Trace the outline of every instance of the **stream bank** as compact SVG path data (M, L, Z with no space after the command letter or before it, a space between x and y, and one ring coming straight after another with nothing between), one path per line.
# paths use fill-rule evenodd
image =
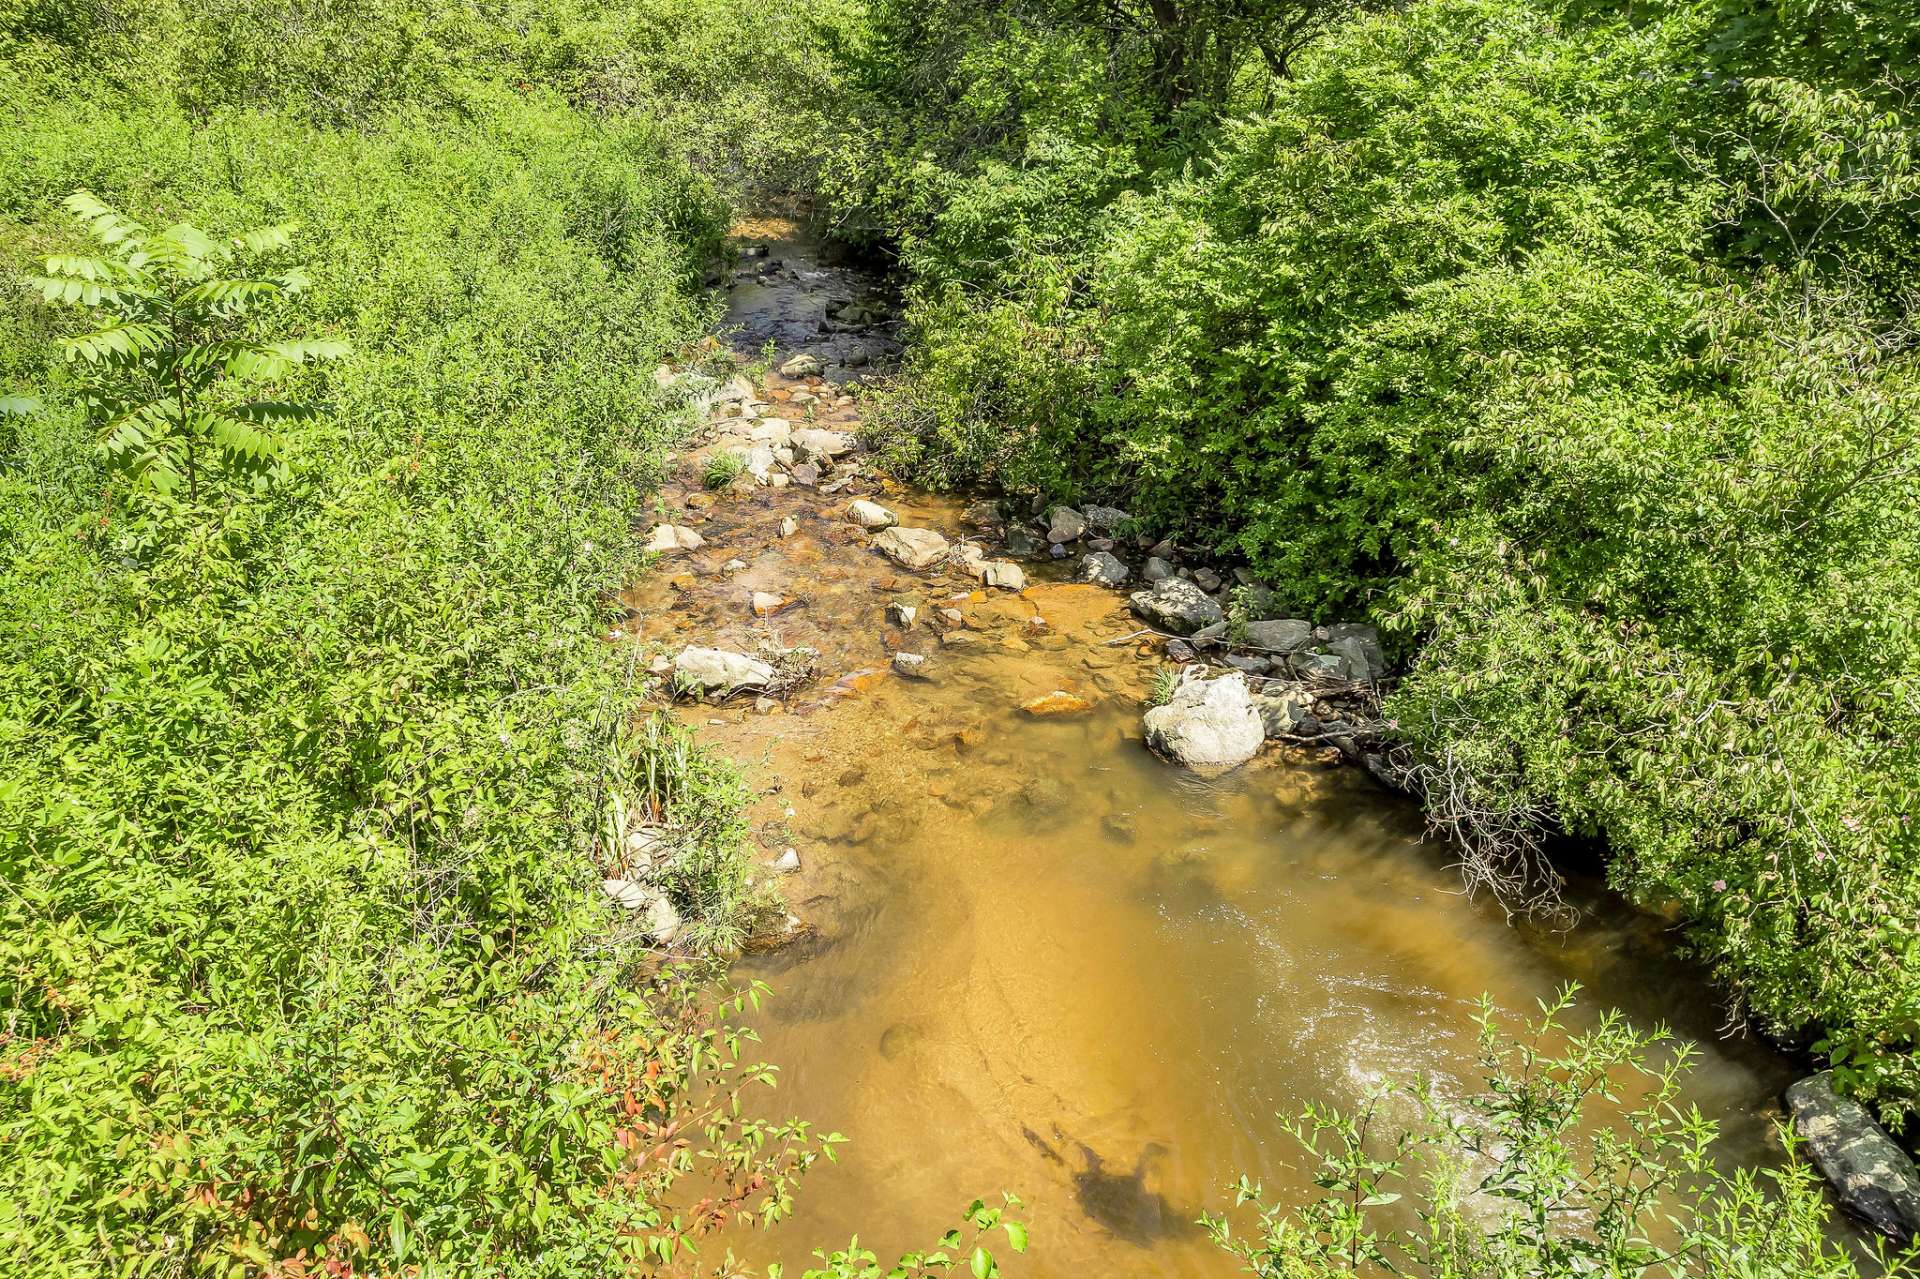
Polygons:
M1277 1121L1312 1099L1348 1107L1382 1081L1431 1076L1443 1094L1474 1086L1480 996L1514 1022L1568 980L1584 985L1587 1013L1615 1006L1641 1025L1668 1024L1700 1046L1688 1096L1724 1126L1723 1157L1749 1165L1778 1158L1772 1129L1790 1065L1760 1044L1721 1038L1714 993L1669 951L1664 925L1584 882L1568 891L1584 922L1569 932L1511 924L1493 901L1466 898L1411 802L1383 790L1331 745L1270 743L1243 766L1211 778L1173 767L1147 750L1140 717L1170 644L1142 630L1123 590L1078 580L1080 556L1010 560L1019 578L980 569L1012 553L994 513L872 473L852 440L859 404L847 387L891 341L865 282L783 228L755 227L771 243L733 290L742 354L780 348L765 381L715 387L711 431L682 457L662 496L663 564L629 593L625 637L649 645L670 677L693 648L768 663L801 652L811 677L785 693L681 705L707 741L740 762L760 795L754 834L794 913L787 934L737 965L776 991L759 1028L783 1079L781 1106L853 1138L840 1163L813 1173L796 1222L734 1245L758 1261L859 1235L880 1252L921 1244L972 1194L1014 1189L1031 1204L1035 1276L1119 1273L1225 1276L1234 1266L1190 1224L1243 1170L1275 1193L1313 1191ZM705 483L718 453L746 452L745 472L715 491ZM861 502L948 545L887 531ZM719 677L778 683L750 665Z

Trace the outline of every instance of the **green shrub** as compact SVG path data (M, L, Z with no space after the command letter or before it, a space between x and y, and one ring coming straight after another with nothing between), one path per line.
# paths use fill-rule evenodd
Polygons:
M1301 1205L1272 1204L1243 1177L1234 1213L1206 1221L1216 1241L1261 1279L1330 1279L1334 1276L1412 1274L1434 1279L1564 1279L1603 1274L1668 1279L1856 1279L1864 1273L1850 1249L1832 1242L1830 1212L1817 1176L1796 1157L1779 1169L1723 1171L1713 1160L1714 1125L1677 1101L1691 1053L1662 1032L1642 1033L1609 1014L1588 1032L1569 1036L1559 1019L1571 1002L1570 990L1519 1038L1510 1042L1484 1011L1481 1050L1484 1087L1463 1097L1445 1096L1431 1084L1384 1087L1350 1114L1314 1105L1289 1126L1325 1193ZM1892 1257L1884 1248L1868 1273L1895 1279L1920 1272L1920 1251Z

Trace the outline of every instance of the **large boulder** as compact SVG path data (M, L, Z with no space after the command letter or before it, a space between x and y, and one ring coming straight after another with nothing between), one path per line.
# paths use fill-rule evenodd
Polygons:
M742 689L769 687L777 677L774 667L765 661L730 651L689 646L674 658L673 675L676 686L688 693L725 696Z
M929 529L894 526L885 529L874 539L873 545L897 563L910 569L927 569L949 554L949 543L941 534Z
M1132 517L1128 512L1119 508L1090 504L1084 508L1083 513L1087 527L1101 535L1110 537Z
M1785 1098L1796 1130L1804 1140L1812 1160L1830 1182L1846 1208L1885 1233L1902 1238L1920 1237L1920 1178L1913 1161L1860 1103L1841 1097L1833 1088L1831 1072L1821 1072L1789 1086Z
M1249 645L1265 651L1287 654L1306 650L1314 645L1314 625L1310 622L1297 619L1278 619L1248 622L1245 627L1246 639Z
M1132 612L1160 629L1182 635L1190 635L1204 628L1224 621L1224 613L1219 604L1190 582L1176 577L1163 579L1146 590L1135 592L1129 598Z
M1167 703L1147 710L1144 719L1147 741L1153 749L1187 767L1205 770L1222 770L1235 767L1251 758L1259 749L1267 734L1243 678L1238 673L1213 679L1189 678L1181 684Z

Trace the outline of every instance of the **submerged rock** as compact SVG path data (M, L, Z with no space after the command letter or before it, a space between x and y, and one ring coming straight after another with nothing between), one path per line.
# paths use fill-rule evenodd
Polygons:
M1144 717L1147 740L1152 748L1186 767L1209 770L1233 768L1253 757L1265 739L1265 729L1242 677L1238 673L1214 679L1191 678L1182 683L1166 704L1148 709Z
M679 652L674 661L673 676L676 686L690 693L724 696L745 688L766 688L775 681L775 668L767 662L741 654L712 648L689 647Z
M1146 590L1135 592L1129 598L1132 612L1161 629L1183 635L1190 635L1207 627L1224 622L1224 614L1219 604L1192 583L1179 578L1165 578Z
M1085 699L1063 690L1056 690L1042 696L1031 699L1023 703L1021 709L1027 714L1038 717L1052 717L1082 713L1091 709L1092 704Z
M904 628L911 628L917 620L918 610L917 606L901 601L893 601L886 608L886 618L889 623Z
M926 659L923 655L902 651L894 654L890 664L895 673L909 679L923 679L928 678L925 668Z
M949 544L943 536L932 530L899 526L885 528L874 540L875 547L897 563L911 569L925 569L939 562L949 551Z
M1920 1176L1912 1160L1860 1103L1842 1097L1833 1089L1831 1072L1822 1072L1789 1086L1785 1096L1796 1130L1805 1141L1810 1155L1847 1209L1887 1234L1902 1238L1920 1237Z

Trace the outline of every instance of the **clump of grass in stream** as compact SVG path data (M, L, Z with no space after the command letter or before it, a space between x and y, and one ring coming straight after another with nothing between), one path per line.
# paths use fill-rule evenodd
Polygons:
M662 831L667 850L649 875L689 923L677 943L700 953L737 950L761 919L782 909L777 892L768 884L751 882L746 810L752 796L730 763L698 747L691 730L658 713L621 732L613 744L607 810L610 818L603 823L601 857L603 868L624 868L626 837L646 826Z
M747 460L743 454L731 449L714 454L708 461L703 476L704 486L711 491L728 488L746 470Z
M1155 707L1165 705L1171 700L1180 683L1181 669L1177 667L1163 666L1156 671L1148 699L1148 706Z

